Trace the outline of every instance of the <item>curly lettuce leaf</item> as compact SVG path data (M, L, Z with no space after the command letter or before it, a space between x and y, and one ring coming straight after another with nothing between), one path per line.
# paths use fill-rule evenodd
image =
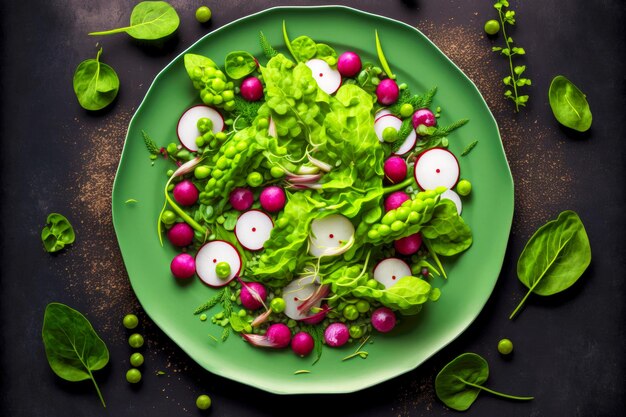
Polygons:
M407 276L401 278L397 283L390 287L385 289L374 289L367 286L359 286L352 291L353 295L380 302L382 304L405 315L410 315L417 314L421 309L422 305L430 299L431 288L430 284L422 279L411 276Z

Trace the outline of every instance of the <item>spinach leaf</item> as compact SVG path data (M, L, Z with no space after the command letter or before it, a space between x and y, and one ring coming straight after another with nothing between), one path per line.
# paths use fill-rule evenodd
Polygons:
M253 72L257 67L257 61L250 53L243 51L233 51L228 54L225 59L225 73L232 79L240 79Z
M120 81L117 75L113 68L106 64L100 62L99 59L102 52L102 48L100 48L95 59L89 59L82 62L78 65L73 77L73 88L80 105L87 110L99 110L107 106L114 100L118 93Z
M491 390L482 386L488 378L489 374L489 369L488 364L485 359L478 355L473 353L464 353L449 363L440 371L435 380L435 389L437 397L447 406L458 411L465 411L473 404L481 390L488 392L501 397L517 400L531 400L535 397L522 397L505 394Z
M68 219L62 215L57 213L50 213L47 218L47 225L42 230L41 237L45 250L51 253L59 251L67 245L72 244L75 240L75 233Z
M518 261L517 272L519 280L530 289L510 317L511 320L517 313L531 293L545 296L554 294L565 290L577 281L591 262L591 247L584 226L578 215L572 211L564 211L556 219L549 222L537 230L527 243Z
M131 37L141 40L155 40L163 38L173 33L178 28L180 21L179 17L175 9L169 3L162 1L144 1L137 4L131 13L129 26L105 31L92 32L88 35L106 35L124 32L128 33Z
M47 305L44 316L42 335L46 354L50 367L60 377L68 381L79 381L91 379L103 406L106 406L99 388L91 372L102 369L109 361L109 353L105 344L96 333L88 320L79 312L63 304L54 302Z
M362 297L377 301L390 308L401 312L405 315L411 315L416 314L420 311L423 304L428 301L431 290L430 284L424 280L413 276L407 276L399 279L397 283L390 287L385 289L374 289L368 286L359 286L352 291L352 294L358 297Z
M455 204L451 200L445 199L439 202L436 206L431 219L422 227L421 232L424 238L428 239L433 251L439 255L448 256L452 256L464 251L470 247L473 241L471 229L458 214Z
M581 132L587 131L591 126L592 122L592 115L585 94L580 91L572 82L562 75L558 75L552 81L549 90L549 103L554 115L558 122L567 127L575 130Z

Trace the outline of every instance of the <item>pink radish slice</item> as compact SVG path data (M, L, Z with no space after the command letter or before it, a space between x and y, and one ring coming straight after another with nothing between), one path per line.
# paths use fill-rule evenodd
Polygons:
M392 114L388 114L381 116L375 120L374 127L375 132L380 142L384 142L382 134L385 128L389 127L393 127L394 129L399 130L402 124L402 120L394 115Z
M199 249L196 255L196 273L203 282L212 287L221 287L226 285L240 273L242 263L240 256L236 248L231 244L225 241L216 240L207 243ZM216 265L221 262L227 262L230 266L231 272L226 279L222 279L217 276L216 269Z
M373 276L375 280L383 284L387 288L393 286L397 281L406 276L411 276L412 274L409 265L403 260L396 258L386 258L377 264L373 271Z
M417 141L417 133L412 129L410 133L407 137L403 143L394 154L395 155L403 155L409 152L414 148Z
M270 237L271 232L273 228L273 223L270 217L266 214L258 210L250 210L240 215L236 223L234 232L240 244L245 248L249 250L254 251L262 249L264 244Z
M425 190L430 190L442 186L450 189L457 183L460 170L458 162L455 156L448 150L441 148L433 148L422 153L418 158L414 167L414 176L416 181L421 188Z
M285 301L285 315L290 318L296 320L302 320L315 314L308 311L302 311L299 308L305 301L315 293L320 285L318 277L310 275L306 276L300 276L291 281L288 285L283 288L282 297ZM312 307L320 308L322 300L318 300Z
M197 123L200 118L209 118L213 123L212 132L215 133L222 131L224 128L224 119L218 111L211 107L203 105L197 105L190 108L183 113L178 122L177 129L177 135L183 147L190 151L197 151L198 147L195 142L197 137L202 135L197 128Z
M332 215L319 219L314 220L311 225L310 242L309 254L317 257L339 255L349 248L348 243L353 242L355 229L349 219L339 214L332 214Z
M457 212L460 216L462 212L462 202L460 197L455 191L451 190L446 190L445 192L441 194L440 198L441 200L446 199L451 200L456 206Z
M375 114L374 119L375 122L382 117L387 115L391 115L392 113L390 110L386 109L381 109Z
M326 61L319 59L312 59L306 62L307 67L311 69L313 77L317 83L319 88L328 94L332 94L338 90L342 81L340 72L331 68Z

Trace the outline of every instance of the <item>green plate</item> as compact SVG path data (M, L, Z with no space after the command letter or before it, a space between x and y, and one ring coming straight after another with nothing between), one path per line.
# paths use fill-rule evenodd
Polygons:
M182 54L172 61L156 78L130 124L113 190L113 220L123 257L134 291L146 312L162 330L199 364L211 372L267 391L283 394L352 392L371 386L414 369L461 334L478 315L492 292L501 268L510 230L513 210L513 183L495 120L474 84L432 43L416 29L400 22L345 7L330 6L273 8L231 23L207 35L185 51L206 55L220 63L230 50L245 50L262 57L257 35L261 29L273 45L284 52L281 30L282 20L287 21L291 38L304 34L334 47L340 52L351 50L359 53L364 61L376 62L374 30L378 29L387 58L398 79L409 84L413 91L422 92L434 86L439 86L434 105L444 108L440 122L444 125L461 118L469 118L471 122L450 137L450 149L458 156L471 140L479 139L480 143L467 157L459 157L462 177L471 180L474 186L471 198L465 200L463 216L474 232L474 244L467 252L446 264L449 280L435 279L434 285L441 288L442 294L438 302L428 304L418 316L404 320L391 334L374 336L374 343L366 345L370 355L366 360L355 358L345 362L340 360L357 347L350 345L340 349L325 348L321 360L312 366L312 358L299 358L290 351L273 351L254 348L233 334L225 343L214 342L206 334L220 335L220 327L199 320L192 311L216 292L195 279L181 286L169 273L169 263L176 252L170 245L160 246L156 231L157 218L164 200L163 187L166 180L165 171L172 166L159 158L152 167L140 132L145 129L160 145L176 140L176 124L183 111L200 100L184 69ZM294 375L294 370L308 369L312 373ZM125 203L132 198L138 203Z

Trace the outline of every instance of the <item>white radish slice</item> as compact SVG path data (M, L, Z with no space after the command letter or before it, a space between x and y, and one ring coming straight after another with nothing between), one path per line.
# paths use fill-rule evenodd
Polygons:
M412 274L410 267L405 261L397 258L386 258L378 263L373 270L373 276L375 280L383 284L387 288L391 287L402 278L406 276L411 276Z
M276 125L274 121L273 118L269 117L268 135L271 137L277 138Z
M266 214L258 210L250 210L240 215L237 220L234 232L240 244L245 248L249 250L254 251L262 249L264 244L270 237L271 232L274 226L270 217Z
M455 156L448 150L441 148L433 148L422 153L418 158L414 167L414 176L416 181L421 188L425 190L430 190L442 186L450 189L457 183L460 170L458 162Z
M392 127L399 131L402 124L402 120L394 115L388 114L380 117L375 121L374 125L374 129L377 136L380 142L384 142L383 135L383 131L388 127Z
M407 137L403 143L394 154L395 155L403 155L407 153L412 150L415 146L417 139L417 134L413 128L410 133Z
M460 216L461 215L462 211L462 202L460 197L455 191L451 190L446 190L445 192L441 194L440 199L446 199L451 200L456 206L457 212Z
M216 240L207 243L199 249L195 257L196 267L196 273L203 282L212 287L221 287L226 285L239 274L242 265L241 258L236 248L231 244L225 241ZM231 272L226 279L222 279L217 276L216 269L216 265L221 262L227 262L230 266Z
M222 131L224 128L224 119L218 111L211 107L203 105L197 105L190 108L183 113L178 122L177 129L177 135L183 147L190 151L197 151L198 147L195 142L197 137L202 135L197 128L197 123L200 118L209 118L213 123L212 132L215 133Z
M310 242L309 253L316 257L338 255L348 250L354 242L354 236L355 230L353 225L348 218L339 214L334 214L320 219L314 219L311 225Z
M311 69L313 77L316 81L320 89L321 89L328 94L332 94L338 90L342 82L341 74L336 70L330 67L326 61L319 59L312 59L306 62L307 67Z
M378 119L386 115L389 115L393 113L390 110L386 109L381 109L375 114L374 119L375 122L379 120Z
M315 293L320 285L316 282L316 277L312 275L308 275L306 276L300 276L296 278L283 288L282 297L285 301L285 315L290 318L296 320L301 320L306 318L314 313L299 310L298 307L301 305L310 297ZM321 305L322 300L320 300L312 306L319 308Z

